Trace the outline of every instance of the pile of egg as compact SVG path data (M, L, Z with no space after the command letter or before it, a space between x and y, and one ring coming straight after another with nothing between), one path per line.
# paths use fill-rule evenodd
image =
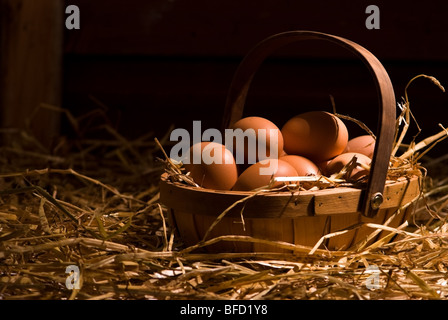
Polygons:
M254 162L249 162L246 156L242 164L236 163L235 156L237 150L226 149L225 145L212 142L201 142L197 145L191 147L190 152L197 149L201 152L206 148L213 153L215 149L222 157L222 161L218 163L207 163L203 161L197 164L183 164L190 177L200 186L208 189L221 190L248 191L268 185L273 177L286 177L330 175L339 171L356 156L358 165L344 178L349 181L358 179L369 173L360 164L369 165L374 152L375 140L369 135L359 136L350 140L347 128L341 119L330 113L322 111L313 111L300 114L288 120L283 126L281 130L270 120L255 116L243 118L232 125L231 129L254 129L257 134L259 129L265 129L268 134L271 128L277 130L278 137L276 146L269 146L269 135L265 137L267 151L277 149L277 157L271 157L267 154L268 159L258 159ZM260 168L273 171L271 172L260 174ZM279 187L283 183L279 182L272 187Z

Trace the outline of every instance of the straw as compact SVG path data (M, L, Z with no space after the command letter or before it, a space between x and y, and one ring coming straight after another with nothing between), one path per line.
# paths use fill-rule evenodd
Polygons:
M175 182L194 186L194 181L177 165L169 160L162 146L167 144L167 134L159 140L149 133L135 139L126 138L110 125L105 105L77 118L68 111L54 106L42 105L48 110L65 116L76 134L76 138L61 137L52 150L43 147L27 130L2 130L14 143L0 147L0 294L1 300L34 299L81 300L168 299L249 300L253 299L308 300L446 299L448 295L447 267L448 247L448 200L446 196L448 158L444 155L437 159L428 159L425 150L441 142L445 133L422 144L413 143L405 152L391 157L391 167L388 173L388 184L419 172L422 176L422 197L413 203L416 218L393 228L389 222L357 224L325 235L314 246L302 246L291 243L236 235L224 235L212 238L209 233L197 244L186 247L170 222L167 210L159 201L158 182L162 173L168 173ZM290 251L282 253L265 252L205 253L198 250L224 241L256 243ZM325 239L337 237L361 227L372 229L372 237L339 251L328 251L323 245ZM289 186L279 189L262 188L256 192L290 192L302 182L315 183L315 188L335 188L348 183L343 179L319 176L315 177L293 177ZM65 269L75 266L79 268L80 289L70 289L65 285L69 275ZM215 222L214 226L227 214L227 210ZM402 142L400 130L395 137ZM409 108L409 125L413 119ZM396 216L407 207L397 209ZM436 84L435 78L424 76ZM32 114L27 122L32 125ZM240 216L244 222L244 209ZM396 128L403 129L404 122Z

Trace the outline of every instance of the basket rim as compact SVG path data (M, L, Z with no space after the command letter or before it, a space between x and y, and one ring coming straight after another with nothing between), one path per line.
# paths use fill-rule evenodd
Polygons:
M216 216L233 205L235 206L227 214L231 216L240 216L243 208L245 218L292 218L301 216L362 213L362 201L365 194L365 189L350 187L340 187L309 191L272 191L255 194L251 191L216 190L186 185L181 183L169 181L167 173L161 175L160 184L160 202L170 209ZM384 201L379 209L383 210L396 209L413 202L421 196L420 184L421 176L415 175L409 177L401 177L394 181L386 183L384 190Z

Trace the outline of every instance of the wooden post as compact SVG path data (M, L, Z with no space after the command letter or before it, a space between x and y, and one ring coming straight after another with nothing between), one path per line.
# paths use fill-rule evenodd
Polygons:
M30 120L29 127L33 135L45 146L49 146L59 131L59 116L57 112L37 108L42 103L59 106L61 102L61 91L64 17L63 0L0 0L0 28L1 32L0 47L0 124L2 128L12 128L23 129L27 127L27 121ZM5 143L8 139L8 135L4 136Z

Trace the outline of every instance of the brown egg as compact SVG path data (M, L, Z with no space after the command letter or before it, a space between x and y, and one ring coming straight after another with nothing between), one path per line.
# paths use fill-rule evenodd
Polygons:
M332 159L328 160L326 160L316 163L317 167L318 167L321 174L323 175L327 175L327 167L329 163L330 163Z
M268 158L278 158L283 151L283 138L280 129L272 122L266 118L252 116L243 118L233 124L230 129L233 129L233 153L237 164L249 165ZM253 129L254 135L244 138L244 134L249 135L248 129ZM272 134L271 130L276 133ZM240 130L234 131L237 129L242 129Z
M371 162L371 159L365 155L358 153L344 153L331 160L327 167L327 175L332 175L332 174L340 172L342 168L352 160L355 155L357 159L356 161L358 164L360 163L369 166ZM343 177L348 181L354 181L360 179L360 178L369 174L369 170L364 169L359 165L357 165L348 176Z
M365 155L372 159L373 157L375 145L375 139L370 135L362 135L349 140L346 148L344 152L345 153L351 152L364 154Z
M290 177L297 176L297 171L290 164L285 161L277 159L268 159L263 161L255 163L249 167L239 176L237 181L232 189L236 191L248 191L265 186L269 185L272 177ZM277 182L273 187L280 187L285 184L281 182Z
M237 168L234 157L230 150L226 149L224 145L213 142L201 142L194 145L190 148L190 163L184 165L185 168L195 182L200 186L206 188L218 190L230 190L236 182L238 177ZM199 160L196 164L195 159Z
M287 155L279 158L279 160L282 160L287 162L294 167L294 168L297 172L298 176L302 176L317 175L319 174L319 169L315 163L308 159L304 157L296 155Z
M292 154L304 156L316 163L330 159L342 153L346 147L348 140L348 131L344 123L337 117L327 112L321 111L311 111L296 116L287 121L281 130L284 141L284 149L287 154Z

